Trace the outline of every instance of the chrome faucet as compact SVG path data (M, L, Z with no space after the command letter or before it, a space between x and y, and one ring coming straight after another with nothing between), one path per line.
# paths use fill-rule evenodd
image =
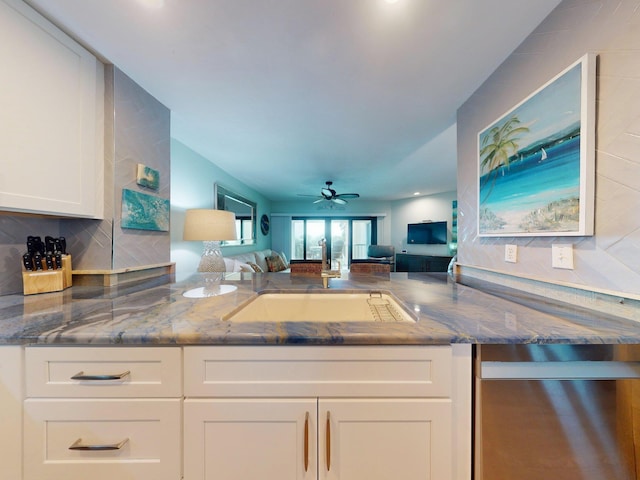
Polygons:
M318 243L321 247L322 255L322 263L321 276L324 289L325 288L329 288L329 278L341 278L340 263L338 262L338 270L331 270L331 266L327 259L327 252L326 239L322 238Z

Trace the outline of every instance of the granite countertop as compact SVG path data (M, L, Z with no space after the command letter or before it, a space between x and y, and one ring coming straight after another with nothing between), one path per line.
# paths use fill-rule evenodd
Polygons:
M330 280L331 290L378 290L391 293L419 317L416 322L388 323L356 322L349 323L283 322L234 323L222 319L259 292L288 290L309 291L322 290L320 277L291 276L283 273L256 274L239 273L227 276L223 283L236 285L239 289L224 296L195 299L183 297L184 291L203 286L207 274L197 274L183 282L171 283L165 278L142 281L112 288L75 286L62 292L26 296L14 295L0 297L0 344L169 345L226 344L244 345L277 344L357 344L546 343L603 344L640 343L640 329L637 322L568 306L557 308L541 298L527 304L519 303L457 283L445 274L397 273L378 275L348 276Z

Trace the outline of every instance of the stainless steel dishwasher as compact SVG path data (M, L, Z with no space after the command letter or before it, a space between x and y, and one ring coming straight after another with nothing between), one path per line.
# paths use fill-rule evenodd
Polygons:
M539 480L543 479L574 480L617 480L640 479L640 356L640 345L479 345L476 349L475 376L475 432L474 471L476 480Z

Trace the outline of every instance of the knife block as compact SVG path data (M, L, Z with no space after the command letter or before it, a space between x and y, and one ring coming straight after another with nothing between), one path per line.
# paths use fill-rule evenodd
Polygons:
M23 291L24 295L61 291L72 286L72 268L71 255L64 255L62 258L62 268L51 270L28 271L22 266L23 286Z

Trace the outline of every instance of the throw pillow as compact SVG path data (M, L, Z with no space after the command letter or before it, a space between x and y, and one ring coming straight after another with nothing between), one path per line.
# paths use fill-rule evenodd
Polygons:
M238 262L238 265L240 270L238 271L243 272L253 273L255 272L253 268L250 264L246 263Z
M262 268L258 265L254 263L250 262L247 262L249 266L251 266L254 272L257 273L262 273L264 272Z
M277 253L266 258L267 263L269 272L279 272L287 269L286 265L282 259Z
M287 258L284 252L280 252L278 253L286 267L287 269L290 266Z

